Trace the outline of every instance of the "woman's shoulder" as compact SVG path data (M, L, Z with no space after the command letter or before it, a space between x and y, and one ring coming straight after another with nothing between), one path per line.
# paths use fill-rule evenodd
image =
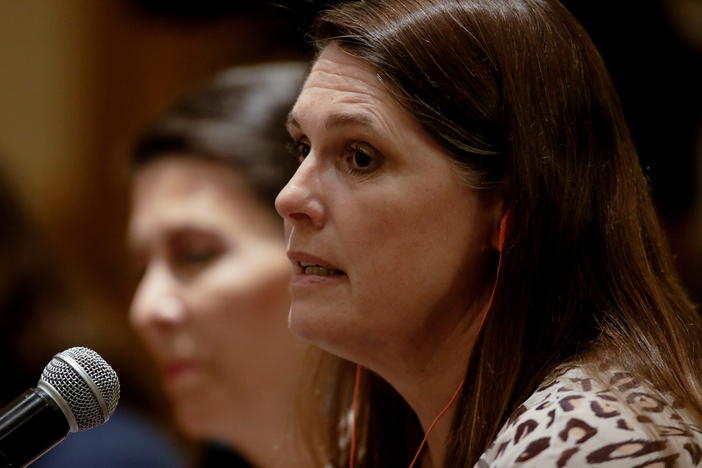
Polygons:
M493 442L477 463L477 467L506 467L510 466L531 467L573 467L594 465L606 467L685 466L698 466L702 460L702 433L683 408L678 407L670 398L628 373L610 370L600 372L596 378L582 367L570 366L557 369L512 415L502 428Z

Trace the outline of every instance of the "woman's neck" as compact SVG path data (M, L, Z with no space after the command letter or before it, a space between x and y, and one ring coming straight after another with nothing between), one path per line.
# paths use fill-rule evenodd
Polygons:
M244 427L238 424L231 432L229 442L244 458L254 466L262 468L301 468L307 465L302 460L300 451L296 449L291 430L292 426L291 416L291 399L274 401L268 395L260 400L267 401L265 405L254 404L250 406L248 411L243 411L235 417L243 421L251 421L250 427Z
M417 415L424 432L427 437L427 443L419 457L424 463L416 462L415 467L436 468L443 466L451 426L455 410L455 401L454 396L462 387L467 359L456 359L456 355L466 354L465 348L458 348L453 354L452 361L441 367L442 372L424 372L417 375L417 380L414 385L409 386L405 392L400 391Z
M304 460L302 451L298 449L293 432L292 408L297 388L297 380L302 371L304 347L297 342L285 357L281 357L276 372L249 372L244 386L237 377L236 383L223 383L218 414L212 414L212 424L208 431L212 437L227 444L254 466L261 468L300 468L309 466Z
M443 464L456 404L455 400L446 410L447 406L462 385L468 363L481 321L474 319L481 314L464 313L462 323L448 329L443 333L436 334L435 339L422 341L425 346L406 349L398 354L412 357L402 361L404 365L399 372L379 373L387 379L404 398L417 415L425 434L430 430L427 443L420 458L424 463L415 463L415 468L440 468ZM445 412L435 423L436 418L445 408Z

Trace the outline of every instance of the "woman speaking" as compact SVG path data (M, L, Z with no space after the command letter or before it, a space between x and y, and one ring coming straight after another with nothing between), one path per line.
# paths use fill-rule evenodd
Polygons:
M285 220L289 258L292 264L290 326L294 333L327 352L311 376L303 424L318 465L369 467L558 466L695 466L702 457L700 429L702 409L700 319L679 286L615 92L603 62L585 32L559 2L547 0L368 0L342 4L319 16L314 32L318 56L287 122L301 164L275 203Z

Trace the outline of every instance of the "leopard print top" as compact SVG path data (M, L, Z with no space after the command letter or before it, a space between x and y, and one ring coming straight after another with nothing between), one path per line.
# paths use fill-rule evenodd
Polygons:
M656 468L700 466L702 459L702 430L694 425L687 412L627 373L610 371L605 375L610 379L609 386L601 386L580 367L560 368L526 401L518 407L474 468L535 467L573 467L592 466L605 468L642 467Z

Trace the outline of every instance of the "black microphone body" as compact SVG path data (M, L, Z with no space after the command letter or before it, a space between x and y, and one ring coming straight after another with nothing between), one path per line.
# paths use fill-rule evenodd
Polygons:
M29 464L67 437L70 427L68 421L55 401L41 388L30 388L0 411L0 468L19 468Z

